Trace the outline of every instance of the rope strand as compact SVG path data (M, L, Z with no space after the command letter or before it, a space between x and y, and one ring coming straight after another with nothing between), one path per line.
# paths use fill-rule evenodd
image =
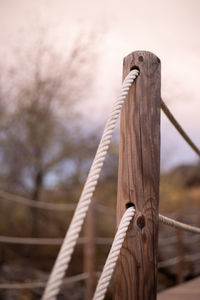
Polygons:
M39 209L49 210L54 212L56 211L60 212L69 211L74 211L76 207L76 203L66 203L68 204L62 203L53 203L41 201L36 201L20 195L15 194L2 190L0 190L0 197L5 200L12 201L18 204L21 204L26 206L33 207ZM95 207L96 210L104 213L108 213L114 215L115 211L111 208L98 203Z
M159 214L159 222L172 227L175 228L179 228L179 229L187 231L193 233L200 234L200 228L183 223L164 216Z
M200 155L200 149L195 145L191 139L183 129L175 118L166 105L162 99L161 100L161 107L163 111L167 117L171 122L183 138L188 144L195 152L199 157Z
M131 221L133 218L135 214L135 210L132 206L125 211L120 223L116 234L110 251L105 264L98 283L95 293L93 297L93 300L103 300L105 296L108 287L114 271L119 254L129 226Z

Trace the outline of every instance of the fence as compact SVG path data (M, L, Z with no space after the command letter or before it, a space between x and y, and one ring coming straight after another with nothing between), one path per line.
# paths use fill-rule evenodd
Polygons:
M161 98L161 85L160 60L154 54L147 52L134 52L125 58L124 63L123 76L126 77L129 72L134 68L138 69L140 73L131 89L122 109L121 118L121 136L119 160L119 177L118 186L117 217L118 225L125 210L127 203L133 203L136 213L127 233L118 261L116 268L114 280L114 300L123 299L156 299L157 285L157 267L161 267L179 262L179 258L176 258L171 261L157 263L158 233L158 221L164 222L164 218L158 214L159 200L160 155L160 107L181 135L197 154L200 155L200 151L181 127L167 107ZM187 230L188 226L182 227L183 230ZM168 226L170 222L165 222Z
M81 245L83 246L84 260L84 273L73 276L68 278L63 281L63 286L76 282L85 281L84 295L84 299L89 300L92 296L97 278L99 277L99 272L95 268L95 249L97 245L103 247L109 247L112 243L113 239L108 237L100 237L95 235L96 222L95 215L97 212L107 214L114 219L115 214L113 209L98 203L91 205L84 232L84 236L78 239L77 244ZM15 194L2 190L0 190L0 198L14 203L18 205L22 205L26 207L33 207L43 211L45 210L52 213L73 212L77 204L59 204L32 200L26 197ZM4 236L0 235L0 243L9 244L40 246L59 246L63 243L63 238L48 238L30 237ZM0 290L25 289L45 288L47 281L33 281L35 282L23 283L0 283Z
M44 291L43 300L55 300L58 294L76 244L99 177L117 119L121 111L120 145L118 183L117 216L118 229L95 292L94 300L104 299L105 294L115 268L114 281L114 293L113 298L117 300L156 299L157 283L157 268L179 263L182 258L178 257L162 262L157 263L158 237L158 223L160 222L166 225L193 233L200 234L200 228L188 225L160 215L158 210L159 206L160 155L160 107L178 131L199 157L200 151L185 132L171 113L161 98L161 87L160 60L153 54L149 52L137 51L126 57L124 61L123 77L124 81L121 93L114 106L105 128L102 138L72 220L67 233ZM184 256L185 260L199 259L200 255L197 252L196 257ZM81 280L87 278L87 274L81 274Z

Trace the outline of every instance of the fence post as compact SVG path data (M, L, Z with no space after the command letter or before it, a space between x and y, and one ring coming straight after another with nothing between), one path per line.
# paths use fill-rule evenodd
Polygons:
M136 210L136 214L133 221L130 226L118 260L114 277L114 289L113 294L115 300L151 300L156 299L157 279L157 255L158 233L158 216L159 194L160 164L160 87L161 83L160 76L160 60L154 54L144 51L136 51L124 58L123 73L123 78L134 68L139 69L140 73L131 89L123 107L121 115L120 140L119 165L118 178L117 215L117 225L119 223L128 203L134 203Z

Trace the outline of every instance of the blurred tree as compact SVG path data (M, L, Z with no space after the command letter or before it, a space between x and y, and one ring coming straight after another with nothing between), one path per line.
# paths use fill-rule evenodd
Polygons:
M3 103L7 113L4 117L7 118L7 124L6 133L4 130L4 139L1 145L1 156L3 167L0 172L1 182L1 188L18 192L26 195L37 201L40 199L40 193L45 180L49 174L55 174L54 170L57 165L64 163L69 173L72 167L76 167L77 170L82 168L82 157L89 159L90 155L89 153L93 147L88 141L89 135L85 134L85 139L81 138L82 132L79 120L81 116L77 109L77 105L85 99L91 91L93 75L91 65L92 63L94 69L94 56L96 59L96 47L94 36L85 37L80 35L69 50L67 56L62 54L54 47L46 42L46 36L42 34L34 44L34 48L30 49L27 54L22 51L23 57L17 55L13 58L15 62L10 70L7 84L12 88L9 94L5 95L7 101ZM32 218L32 235L38 235L37 220L37 209L31 208ZM0 100L0 115L3 115L3 107ZM77 152L78 151L79 160L77 164Z

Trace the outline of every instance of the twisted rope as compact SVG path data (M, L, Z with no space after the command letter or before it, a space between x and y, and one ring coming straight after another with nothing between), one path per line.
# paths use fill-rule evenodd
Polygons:
M120 95L113 107L113 109L107 122L99 145L93 162L90 170L84 187L81 195L76 209L67 233L51 273L45 290L43 295L42 300L55 300L57 295L58 295L63 278L67 269L78 238L90 203L102 168L105 157L107 153L113 132L122 107L131 86L135 79L139 74L138 70L132 70L125 79L123 83Z
M41 201L36 201L23 196L17 195L9 192L3 191L5 190L0 190L0 196L2 199L12 201L23 205L40 209L49 210L54 212L57 211L63 212L64 211L74 211L76 207L76 203L67 204L63 203L52 203ZM114 216L114 209L111 208L103 205L101 204L97 204L95 208L99 211L105 213L113 214Z
M132 206L125 211L120 223L116 234L110 251L105 264L101 275L94 295L92 300L103 300L113 274L120 251L121 248L129 226L131 221L133 218L135 214L135 210Z
M93 300L103 300L113 274L116 263L127 231L129 225L131 221L135 214L135 210L133 207L129 207L131 208L127 209L124 215L121 220L120 224L114 239L110 252L108 256L101 275L94 295ZM159 221L167 225L177 228L183 229L190 232L196 233L200 233L200 228L199 228L179 222L161 215L159 215ZM170 260L170 264L175 264L179 262L179 258L174 258ZM160 268L166 265L165 261L158 264L158 268ZM199 258L199 253L197 258L198 260Z
M194 233L199 234L200 234L200 228L183 223L164 216L163 215L159 215L159 222L160 222L166 225L170 226L174 228L179 228L179 229Z
M171 122L183 138L188 144L195 152L199 157L200 155L200 149L195 145L191 139L183 129L175 118L166 105L162 99L161 100L161 107L163 111L167 117Z

